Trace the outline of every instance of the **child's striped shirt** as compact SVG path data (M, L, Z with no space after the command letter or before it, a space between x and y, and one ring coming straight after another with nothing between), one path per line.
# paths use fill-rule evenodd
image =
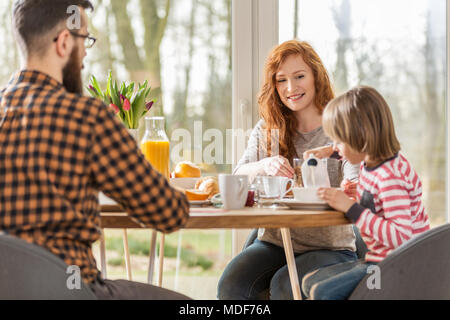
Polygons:
M366 261L378 262L384 259L390 252L415 236L429 229L429 218L424 209L421 198L422 190L420 179L415 171L407 160L401 153L374 168L367 168L362 163L358 192L359 203L351 207L346 216L356 224L368 248L366 256Z

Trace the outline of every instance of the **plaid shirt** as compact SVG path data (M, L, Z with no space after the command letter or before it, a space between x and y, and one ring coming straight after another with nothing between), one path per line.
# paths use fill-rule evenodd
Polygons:
M133 218L144 226L151 227L163 232L173 232L188 220L189 205L185 195L171 188L165 178L150 166L134 140L113 113L99 100L69 93L54 79L37 71L22 71L14 76L0 95L0 231L46 248L69 264L79 266L84 280L90 284L99 276L91 246L101 235L98 190L117 201Z

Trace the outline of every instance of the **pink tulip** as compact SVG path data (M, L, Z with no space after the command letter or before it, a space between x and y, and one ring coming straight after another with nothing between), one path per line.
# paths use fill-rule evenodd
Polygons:
M146 104L146 110L149 111L150 111L150 110L152 107L154 102L152 101Z
M131 107L130 101L129 100L125 98L123 105L124 112L125 111L129 111Z
M110 104L109 107L113 109L115 114L119 113L119 108L114 104Z

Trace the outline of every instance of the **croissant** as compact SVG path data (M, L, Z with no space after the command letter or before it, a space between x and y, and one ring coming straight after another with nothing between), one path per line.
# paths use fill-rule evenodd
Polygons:
M219 193L219 189L218 182L216 177L208 176L209 177L204 177L199 179L196 183L195 185L195 189L199 190L205 193L208 193L208 199L212 198L215 194Z

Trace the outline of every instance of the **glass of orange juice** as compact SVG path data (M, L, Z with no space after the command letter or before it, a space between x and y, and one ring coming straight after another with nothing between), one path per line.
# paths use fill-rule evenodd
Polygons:
M165 130L165 117L145 117L146 130L144 136L141 142L141 149L146 158L154 168L167 178L171 177L170 176L170 143Z

